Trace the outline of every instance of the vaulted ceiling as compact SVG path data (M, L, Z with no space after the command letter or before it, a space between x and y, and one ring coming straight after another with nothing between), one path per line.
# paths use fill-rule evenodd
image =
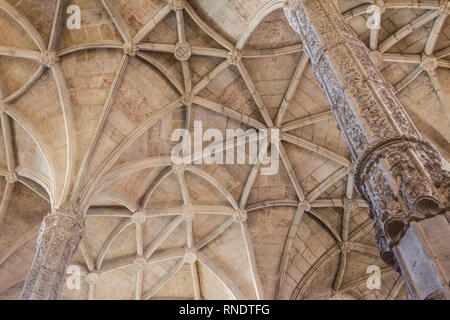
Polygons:
M372 226L366 207L353 190L351 178L352 164L343 136L314 77L300 41L285 19L282 0L191 0L187 1L139 0L0 0L0 101L1 109L0 188L3 196L0 205L0 299L17 299L33 257L39 226L45 214L71 200L85 211L86 232L72 263L82 269L81 289L63 289L63 299L409 299L401 277L382 262L374 244ZM393 86L418 130L439 149L445 161L450 161L449 99L450 95L450 26L444 14L446 1L386 1L380 31L367 29L367 8L373 1L339 0L340 9L359 36L374 52L374 58L387 79ZM202 121L204 129L217 128L221 130L276 127L282 130L280 173L272 176L260 175L261 165L171 165L172 131L178 128L193 128L193 121ZM82 15L81 31L66 28L66 6L79 5ZM382 268L382 289L369 291L366 284L370 264ZM349 216L343 206L355 206Z

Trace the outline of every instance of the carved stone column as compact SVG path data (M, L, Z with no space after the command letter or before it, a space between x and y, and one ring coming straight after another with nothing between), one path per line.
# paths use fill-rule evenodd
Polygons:
M84 228L81 212L80 214L72 209L65 208L54 211L45 217L40 230L37 242L37 251L23 288L20 299L25 300L54 300L58 299L65 283L65 275L67 267L77 249L79 243L81 239Z
M386 81L375 66L373 57L368 49L358 38L339 12L333 0L287 0L285 10L289 23L301 36L306 52L312 62L314 75L325 92L333 112L345 137L355 163L354 183L358 193L368 202L371 217L375 220L376 241L383 260L402 273L414 298L421 299L436 297L436 291L447 300L450 296L449 283L450 277L450 243L438 243L437 237L426 238L424 233L418 234L422 222L437 216L443 224L441 229L442 237L449 237L450 228L444 214L449 211L450 181L450 174L441 168L440 154L432 145L423 139L404 110L393 89ZM409 266L422 264L435 284L426 288L417 277L407 276L413 271ZM410 250L412 238L416 239L413 246L422 253L422 258L409 254L404 250Z

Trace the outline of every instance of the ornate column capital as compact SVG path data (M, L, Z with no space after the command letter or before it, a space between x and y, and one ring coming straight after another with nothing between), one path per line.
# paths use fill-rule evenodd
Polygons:
M306 53L310 58L313 66L313 72L320 86L325 92L334 114L347 142L355 167L353 179L356 189L360 195L369 205L371 217L375 219L378 246L386 262L394 265L392 248L397 245L408 229L411 222L442 213L450 209L450 174L441 168L441 159L437 150L422 138L408 116L390 84L388 84L376 67L374 60L381 60L380 53L373 53L360 41L355 33L342 16L331 0L290 0L284 10L291 26L301 37ZM421 62L425 70L433 70L437 65L434 57L424 56ZM376 1L375 5L384 6L383 1Z
M347 174L353 176L355 171L355 165L352 161L347 168Z
M346 252L348 252L352 250L352 246L351 242L347 241L343 241L339 243L339 247L341 251Z

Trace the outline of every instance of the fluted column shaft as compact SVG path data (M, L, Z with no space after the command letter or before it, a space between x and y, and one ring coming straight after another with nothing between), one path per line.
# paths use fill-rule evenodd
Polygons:
M430 143L424 140L411 121L392 88L377 69L370 51L359 39L340 13L333 0L288 0L284 11L290 24L302 38L306 53L311 60L315 77L326 94L333 113L346 140L355 164L354 182L359 194L369 205L371 217L375 220L376 241L383 260L402 272L414 298L440 297L449 298L449 244L445 248L428 238L420 238L417 232L422 221L440 216L445 223L441 231L446 236L450 235L450 228L444 214L449 211L450 179L448 172L442 169L440 154ZM435 277L436 286L425 289L408 275L412 272L410 265L419 263L432 264L430 277ZM410 232L415 232L416 242L426 257L423 261L407 261L406 247L411 246L411 240L406 244L402 238L412 238ZM435 258L438 250L442 256Z
M24 285L20 298L22 300L54 300L58 299L65 284L65 275L67 267L77 249L83 233L83 224L82 215L72 209L65 209L56 210L45 217L42 224L38 237L36 252L35 256Z

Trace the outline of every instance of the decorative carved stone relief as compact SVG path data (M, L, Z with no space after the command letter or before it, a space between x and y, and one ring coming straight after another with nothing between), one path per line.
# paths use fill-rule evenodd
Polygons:
M13 172L12 172L8 174L5 178L8 184L9 183L11 184L17 182L18 180L18 178L17 173Z
M300 203L299 208L300 208L304 211L306 212L311 210L311 203L309 202L306 199L304 200Z
M142 225L146 220L146 216L144 212L135 212L131 217L131 219L133 223Z
M144 270L147 266L147 261L146 259L142 257L139 257L135 259L133 263L135 270L140 271Z
M66 269L81 240L84 227L82 215L69 208L62 208L51 213L45 217L38 236L37 245L37 251L23 288L21 296L21 300L53 300L58 299L64 285Z
M139 50L136 44L132 42L128 42L130 43L126 43L123 47L123 50L125 54L129 55L131 57L135 57Z
M285 12L290 24L301 36L306 52L312 61L314 75L327 96L332 110L345 137L355 163L354 183L358 192L369 205L371 216L375 221L376 241L383 259L392 266L398 269L392 249L404 235L411 221L423 219L449 210L450 184L450 175L441 168L441 156L434 147L423 139L412 123L395 94L391 85L387 83L374 64L373 55L347 24L331 0L289 0L285 8ZM432 60L424 57L424 66L434 67Z
M441 16L446 16L450 14L450 2L449 4L448 0L440 0L439 3L439 9L438 11Z
M352 199L343 198L343 207L344 211L345 211L351 214L352 213L358 208L358 206L356 200Z
M235 221L239 223L243 223L243 222L247 221L248 215L246 211L242 209L237 209L234 216Z
M184 259L186 263L193 263L197 261L198 257L196 253L197 252L191 251L187 251L184 256Z
M7 112L7 104L0 101L0 114L3 114Z
M234 49L235 50L230 51L228 55L228 61L229 61L231 65L236 65L241 61L242 57L242 55L238 50Z
M195 217L195 213L192 207L193 206L189 206L183 205L183 218L187 221L193 221Z
M174 53L175 58L180 61L184 61L188 60L191 56L191 48L189 43L179 42L176 45Z
M100 277L98 273L92 272L94 273L89 273L86 277L86 282L89 284L93 284L91 285L98 283L100 279Z
M438 60L436 57L429 55L423 54L421 63L422 67L425 71L430 72L434 71L438 66Z
M185 8L185 4L184 0L168 0L168 5L170 6L171 10L176 11L183 10Z
M56 54L56 52L52 51L45 51L41 56L41 63L42 65L47 67L50 68L54 67L54 66L58 61L59 60Z

